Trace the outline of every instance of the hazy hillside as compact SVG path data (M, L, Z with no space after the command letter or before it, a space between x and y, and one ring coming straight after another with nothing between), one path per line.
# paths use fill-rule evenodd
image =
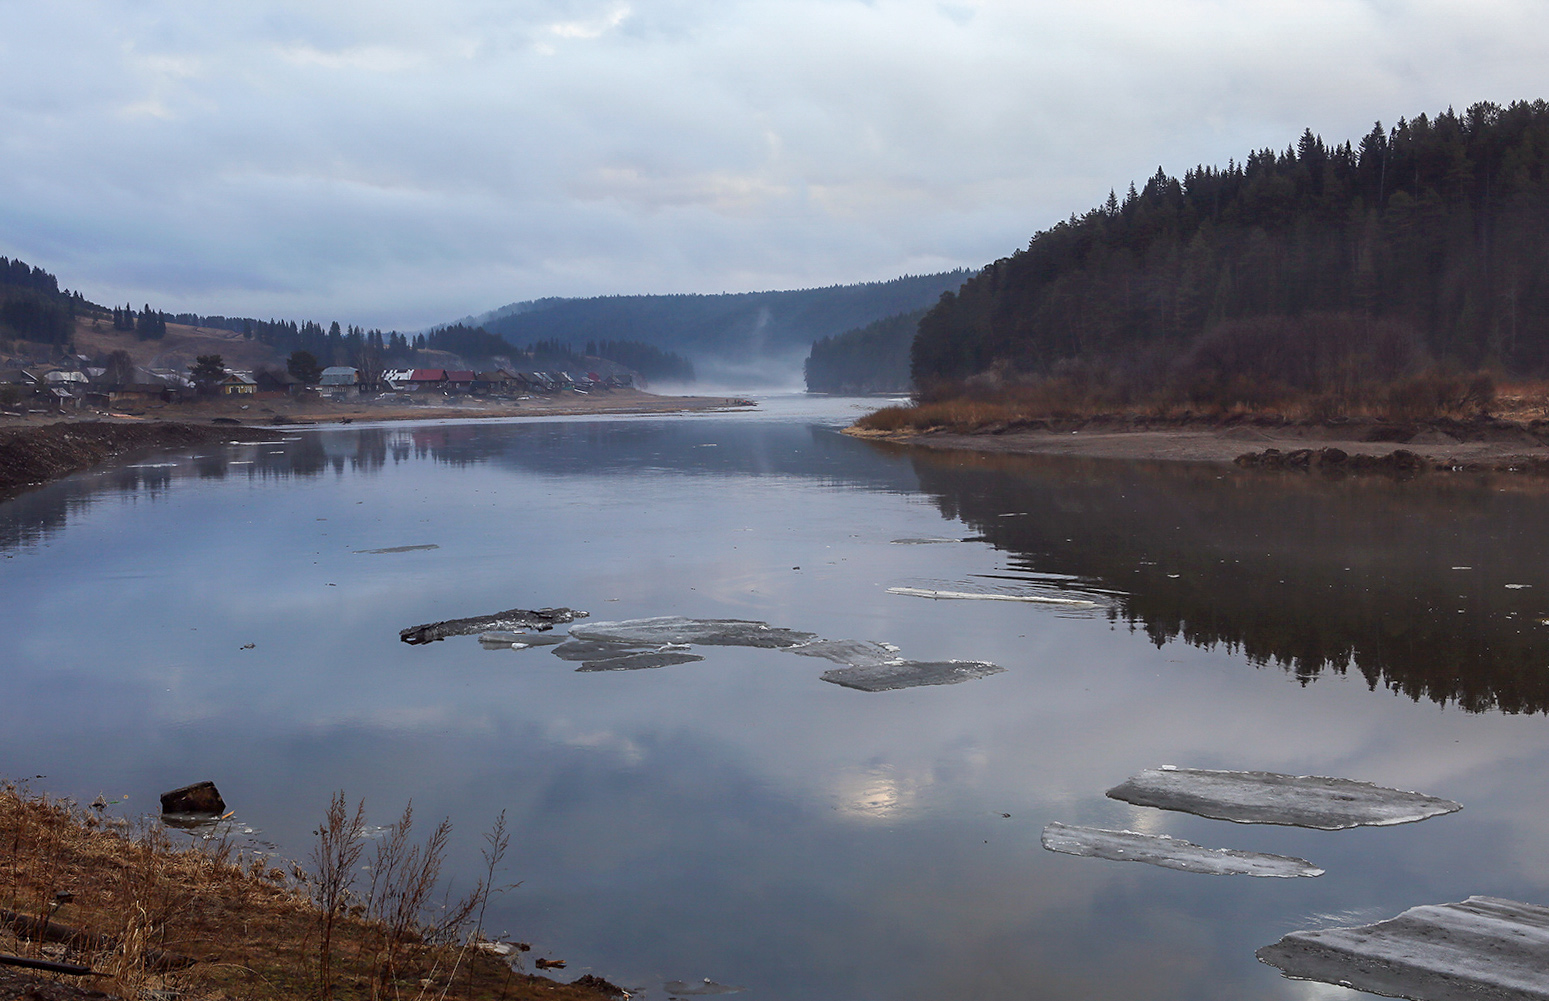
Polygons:
M517 345L553 340L580 346L590 341L629 340L642 342L689 357L704 381L737 381L745 385L793 383L800 379L801 364L813 341L935 303L943 292L957 289L972 272L958 271L922 276L908 276L890 281L813 289L713 295L651 295L539 301L508 306L479 318L486 329Z
M1222 386L1280 379L1296 390L1321 392L1330 379L1380 369L1386 379L1435 363L1523 372L1549 371L1549 103L1537 101L1501 107L1487 104L1374 129L1357 143L1329 146L1309 131L1283 153L1265 149L1224 167L1197 167L1178 180L1159 171L1143 187L1035 235L1028 247L985 268L923 317L912 355L916 384L951 381L991 369L1112 380L1118 372L1138 383L1168 378L1171 365L1188 369L1187 377Z
M922 308L880 320L835 336L822 338L814 343L804 366L806 386L809 392L838 393L890 393L907 392L911 387L910 363L912 346L920 320L926 311Z

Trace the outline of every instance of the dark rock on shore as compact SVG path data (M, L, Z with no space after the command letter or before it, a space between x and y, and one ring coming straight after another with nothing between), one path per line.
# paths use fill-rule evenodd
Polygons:
M217 788L212 781L203 781L161 794L160 799L163 814L221 815L226 811L226 805Z
M1384 456L1360 454L1352 455L1337 447L1328 447L1319 449L1298 449L1286 452L1273 448L1241 454L1233 462L1241 467L1280 470L1376 473L1403 476L1416 474L1431 469L1433 465L1425 457L1405 449L1398 449Z

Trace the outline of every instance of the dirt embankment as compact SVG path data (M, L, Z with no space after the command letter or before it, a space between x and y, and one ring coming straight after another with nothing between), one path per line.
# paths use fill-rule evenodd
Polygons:
M565 393L516 401L465 397L436 397L421 403L359 399L262 399L244 403L240 397L226 397L183 404L159 404L130 412L96 413L90 419L68 418L56 413L0 414L0 501L18 492L131 452L223 442L272 440L277 432L257 425L302 426L360 421L425 420L627 414L642 415L745 408L754 404L742 398L658 396L638 390L625 389L593 394Z
M271 440L274 431L227 425L198 425L174 422L149 422L63 421L47 425L0 429L0 499L9 498L24 489L68 475L111 458L145 450L235 441Z
M993 425L971 431L873 432L856 428L846 429L851 435L941 449L1057 455L1097 458L1233 463L1263 468L1363 472L1413 472L1429 469L1549 473L1549 420L1513 421L1484 417L1466 420L1440 419L1414 423L1352 418L1320 422L1258 416L1221 419L1112 417L1036 420Z

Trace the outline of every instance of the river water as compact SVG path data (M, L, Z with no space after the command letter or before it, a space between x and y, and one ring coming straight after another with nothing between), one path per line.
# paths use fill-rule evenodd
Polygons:
M388 824L411 798L422 828L451 817L454 891L479 870L480 835L503 809L514 831L505 882L486 925L569 963L565 979L590 970L656 999L667 981L712 979L766 999L1204 999L1357 997L1346 989L1286 980L1253 953L1292 929L1381 920L1413 905L1482 894L1549 902L1549 562L1549 495L1536 480L1333 480L1202 467L932 453L867 444L838 434L863 402L771 398L756 413L378 426L291 432L271 443L156 455L73 477L0 505L0 603L5 616L0 772L60 795L129 797L122 811L154 810L158 791L213 778L251 839L301 859L333 790L365 800L372 823ZM651 670L580 672L545 649L487 651L470 635L415 648L398 642L399 629L448 617L566 605L602 621L661 615L755 619L828 637L888 641L916 660L990 660L1006 672L954 685L865 693L822 681L828 662L766 650L706 646L703 661ZM1118 803L1102 794L1137 770L1165 764L1345 776L1458 800L1462 812L1400 827L1329 832L1225 823ZM1047 853L1038 838L1049 821L1169 834L1203 844L1303 857L1328 871L1314 880L1217 877ZM1086 597L1093 607L919 599L889 587Z

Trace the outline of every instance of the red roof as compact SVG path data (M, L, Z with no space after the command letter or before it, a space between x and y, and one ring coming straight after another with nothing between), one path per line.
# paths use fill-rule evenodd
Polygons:
M409 381L416 382L442 381L447 378L447 372L442 369L416 369L411 372Z
M475 373L471 371L450 371L446 372L447 380L455 382L471 382L475 380Z

